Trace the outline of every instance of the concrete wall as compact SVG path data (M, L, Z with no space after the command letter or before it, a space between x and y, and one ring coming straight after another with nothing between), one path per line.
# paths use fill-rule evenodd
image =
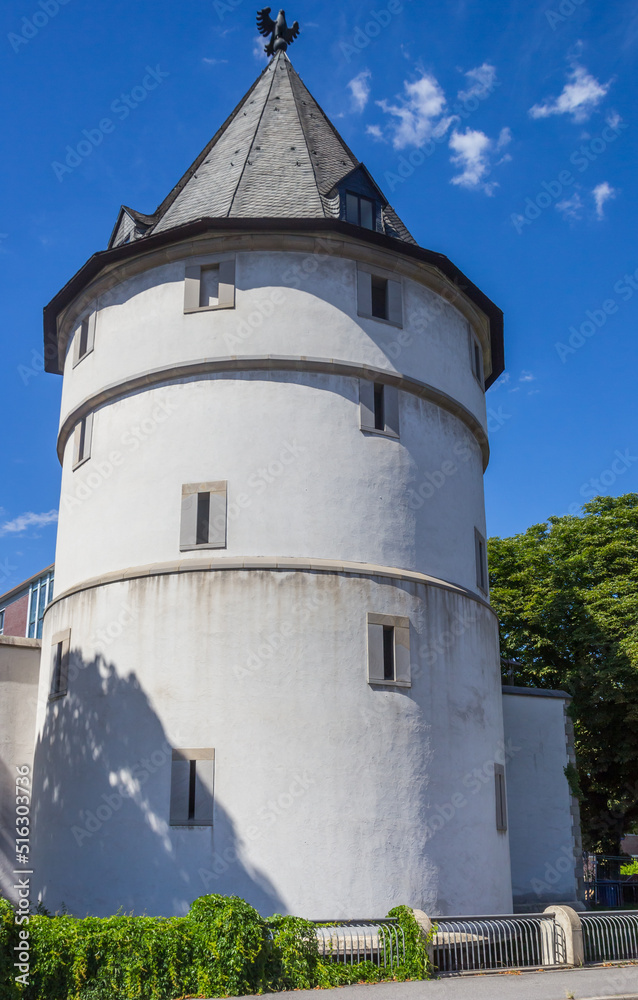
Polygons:
M626 853L634 857L638 856L638 834L632 834L625 836L621 842L621 850Z
M74 368L72 350L67 350L61 411L62 419L79 401L106 386L151 369L207 358L265 354L302 356L350 361L407 373L440 389L463 402L485 424L485 398L470 368L467 321L461 311L462 297L456 288L454 305L426 286L432 279L425 265L418 271L421 281L403 277L404 324L402 330L378 320L361 318L357 313L357 260L348 258L348 248L340 247L337 258L313 252L310 258L314 271L305 273L309 253L251 251L236 253L236 308L184 315L184 279L186 263L199 258L197 244L172 249L173 261L124 278L110 289L101 292L99 283L86 306L98 310L94 351ZM375 261L400 276L401 257L370 251L368 263ZM234 246L230 237L218 249L226 252Z
M571 723L564 713L570 697L562 692L510 687L505 687L503 698L504 731L509 753L506 771L513 896L515 909L538 912L551 902L569 902L578 898L578 864L580 852L580 832L577 812L564 771L569 761L568 731Z
M73 438L67 444L63 472L56 563L56 593L88 578L148 563L199 559L201 552L179 552L181 484L227 480L229 517L226 549L208 553L212 557L290 557L349 560L424 572L476 591L474 527L485 533L481 459L476 441L461 421L429 402L400 392L401 440L360 432L358 379L300 373L230 373L140 392L103 407L94 415L92 458L74 472L72 465Z
M33 766L33 760L41 644L38 640L0 636L0 895L18 901L12 888L16 878L11 873L17 866L15 859L15 849L16 793L15 788L16 768L24 765Z
M183 912L192 899L206 892L239 893L265 913L291 912L310 917L384 915L391 906L404 902L433 914L511 911L508 839L495 828L494 762L503 759L501 704L496 619L486 606L440 588L347 574L218 571L163 574L91 589L52 604L45 617L44 656L52 634L71 627L72 659L67 697L47 703L48 671L43 671L37 761L41 763L36 816L38 872L46 905L53 910L64 901L72 912L112 913L120 906L164 914ZM171 748L202 747L215 749L214 826L194 829L169 827ZM367 681L366 616L369 611L410 617L412 688L371 687Z

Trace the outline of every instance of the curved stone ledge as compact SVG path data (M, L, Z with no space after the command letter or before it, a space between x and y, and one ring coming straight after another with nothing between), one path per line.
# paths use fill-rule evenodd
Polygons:
M479 595L457 584L414 571L372 564L319 559L254 557L181 560L135 567L124 571L108 573L82 582L55 596L45 610L45 614L55 605L78 593L119 582L173 574L217 571L244 571L305 572L386 578L432 586L463 596L476 602L495 614L489 603Z
M489 462L489 446L487 436L479 421L470 410L446 393L429 384L402 374L371 366L341 360L298 356L257 355L253 356L233 356L204 359L186 364L158 368L111 385L86 398L67 415L59 430L57 452L61 465L66 444L76 423L89 413L99 407L137 391L201 375L256 371L294 371L344 376L352 378L362 378L387 384L434 403L461 420L475 437L481 450L484 471Z

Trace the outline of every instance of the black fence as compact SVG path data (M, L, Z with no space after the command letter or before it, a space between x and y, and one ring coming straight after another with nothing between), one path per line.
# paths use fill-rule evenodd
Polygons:
M623 873L621 869L631 865L634 859L628 856L610 856L585 854L583 858L583 869L585 889L585 901L590 906L605 909L611 909L638 906L638 874Z

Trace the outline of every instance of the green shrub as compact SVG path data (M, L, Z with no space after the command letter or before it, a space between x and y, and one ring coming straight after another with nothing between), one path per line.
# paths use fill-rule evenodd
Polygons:
M51 916L42 912L31 915L28 926L31 958L29 986L16 985L13 949L18 939L12 906L0 898L0 1000L171 1000L183 996L218 997L396 979L428 978L427 950L418 925L407 906L390 911L404 931L406 949L405 962L384 967L369 961L349 965L320 957L313 923L293 916L263 918L241 898L211 895L195 900L187 916L179 918L157 918L119 914L106 918L76 918L66 914Z
M208 895L195 900L186 919L192 922L198 930L195 936L195 965L197 972L197 989L204 997L237 996L261 991L268 950L266 921L248 903L236 896L227 897L216 895Z
M266 983L269 991L279 991L291 989L310 989L317 985L320 978L318 944L315 926L312 922L295 917L275 915L266 921L271 936L266 973Z
M632 861L620 866L620 873L627 876L634 875L638 875L638 859L633 859Z
M429 960L427 946L433 935L434 927L426 941L419 926L410 908L406 906L398 906L389 911L388 917L397 919L405 937L405 962L396 978L401 979L429 979L433 969Z
M13 968L14 956L14 947L18 942L18 929L15 923L14 909L6 899L0 897L0 997L4 1000L14 1000L18 995L14 977L17 971Z

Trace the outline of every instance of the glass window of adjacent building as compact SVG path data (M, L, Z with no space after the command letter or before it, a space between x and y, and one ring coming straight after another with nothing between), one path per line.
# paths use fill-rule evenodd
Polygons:
M31 584L29 594L28 628L27 637L32 638L42 638L43 619L45 608L52 599L53 593L54 576L53 571L49 571Z

